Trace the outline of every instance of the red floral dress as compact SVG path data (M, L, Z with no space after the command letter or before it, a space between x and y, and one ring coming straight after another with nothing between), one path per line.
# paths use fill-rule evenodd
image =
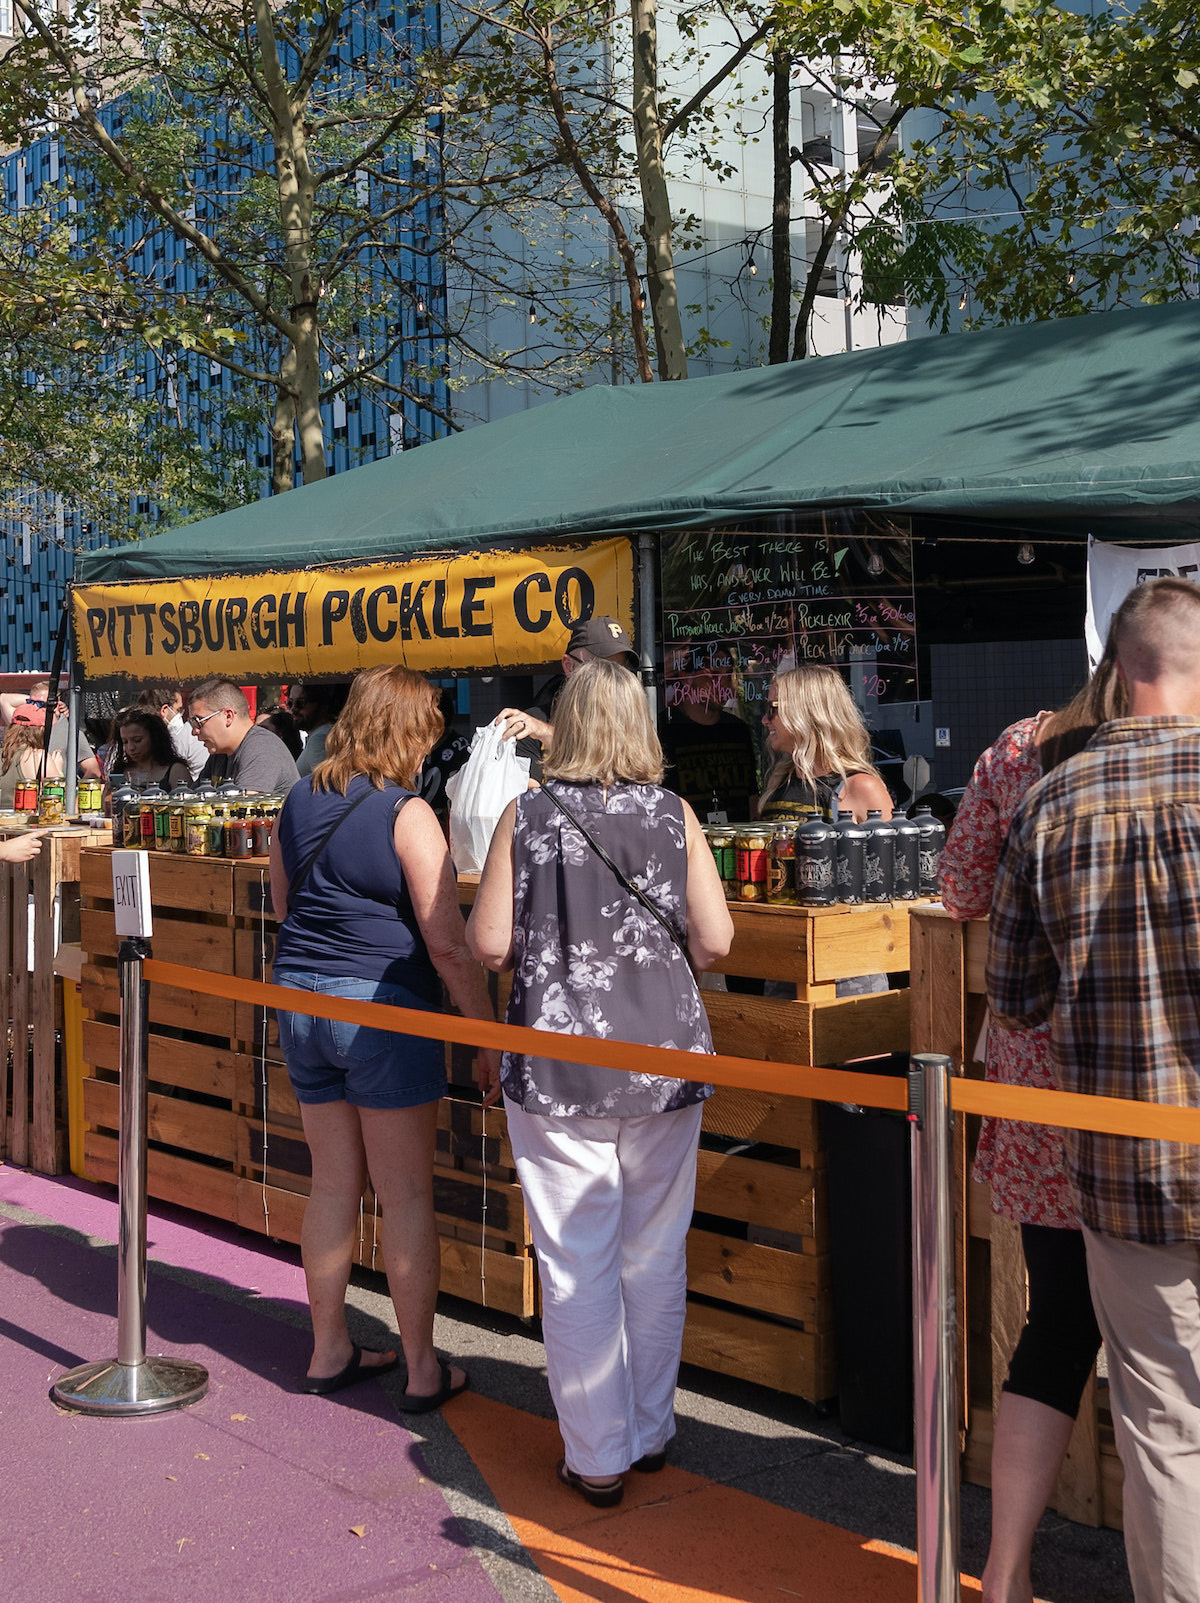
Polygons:
M1028 788L1042 775L1034 737L1043 714L1013 723L978 760L951 829L939 866L940 893L946 909L958 919L980 918L988 915L1001 847L1016 809ZM974 1179L991 1184L992 1210L1017 1222L1056 1228L1078 1228L1073 1196L1064 1166L1063 1132L1058 1129L986 1117L983 1122L974 1168ZM988 1019L986 1073L988 1081L1053 1089L1049 1065L1049 1024L1026 1031L1007 1031Z

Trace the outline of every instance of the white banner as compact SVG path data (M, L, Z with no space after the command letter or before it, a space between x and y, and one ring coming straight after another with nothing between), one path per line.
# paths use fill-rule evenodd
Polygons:
M1135 586L1157 577L1177 577L1195 581L1200 580L1200 544L1180 544L1159 548L1132 548L1100 542L1089 536L1087 575L1087 605L1085 637L1090 667L1094 671L1102 654L1112 616L1126 596Z

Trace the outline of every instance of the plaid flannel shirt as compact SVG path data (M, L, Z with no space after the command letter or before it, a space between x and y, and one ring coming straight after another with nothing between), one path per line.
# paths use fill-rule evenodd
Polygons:
M1017 1030L1051 1019L1051 1064L1060 1089L1185 1106L1200 1106L1200 720L1175 715L1118 719L1100 728L1085 750L1030 788L1017 813L1001 856L991 912L987 978L989 1005L999 1024ZM1200 1240L1200 1146L1068 1131L1067 1154L1083 1224L1108 1235L1150 1243Z

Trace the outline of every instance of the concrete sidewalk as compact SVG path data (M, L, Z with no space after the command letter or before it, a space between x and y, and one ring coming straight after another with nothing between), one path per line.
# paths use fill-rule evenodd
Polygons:
M438 1346L470 1367L473 1390L436 1415L404 1418L394 1406L404 1381L397 1373L322 1400L295 1391L310 1350L298 1252L187 1212L154 1206L149 1231L148 1350L190 1358L210 1369L210 1393L196 1406L154 1419L104 1420L61 1412L46 1395L61 1370L115 1352L116 1210L112 1190L0 1167L0 1585L7 1603L83 1600L170 1603L202 1596L259 1603L354 1603L405 1598L440 1603L690 1603L709 1598L906 1603L915 1596L912 1472L906 1462L855 1445L795 1400L687 1370L679 1398L679 1434L670 1467L660 1476L631 1476L621 1508L598 1512L555 1484L553 1466L561 1451L545 1380L540 1342L517 1322L454 1302L438 1316ZM1040 1536L1035 1574L1039 1595L1056 1603L1128 1603L1121 1537L1049 1518ZM395 1341L382 1276L362 1274L351 1289L356 1339L381 1348ZM977 1576L987 1546L987 1495L970 1488L964 1494L963 1569Z

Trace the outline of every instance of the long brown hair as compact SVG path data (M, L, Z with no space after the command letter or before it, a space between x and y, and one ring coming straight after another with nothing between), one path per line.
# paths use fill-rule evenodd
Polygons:
M389 781L414 789L418 769L445 729L436 688L420 675L403 666L381 666L363 671L355 679L343 710L327 735L325 759L314 767L312 777L314 789L337 790L344 795L355 774L363 774L379 790Z
M1047 773L1083 749L1097 729L1104 723L1126 715L1128 708L1128 691L1117 670L1116 631L1111 627L1104 651L1091 678L1069 703L1044 721L1037 735L1037 746L1043 774Z

